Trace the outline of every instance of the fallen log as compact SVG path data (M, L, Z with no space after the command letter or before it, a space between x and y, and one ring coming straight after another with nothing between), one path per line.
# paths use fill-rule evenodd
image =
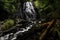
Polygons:
M43 39L47 33L49 29L50 27L51 29L51 25L55 22L54 21L53 19L52 21L42 24L43 25L49 24L48 25L46 29L41 35L39 38L39 40L43 40Z

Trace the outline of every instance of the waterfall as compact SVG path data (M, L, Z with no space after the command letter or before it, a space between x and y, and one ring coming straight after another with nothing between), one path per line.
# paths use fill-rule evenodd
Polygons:
M24 35L22 34L28 31L32 28L33 24L32 25L33 21L32 23L31 21L36 20L36 11L34 9L33 3L31 2L24 2L23 6L24 7L20 9L20 12L15 14L15 15L19 16L24 19L25 19L29 22L31 22L31 23L30 25L28 22L28 26L24 26L27 28L20 28L20 30L19 30L15 33L11 32L13 33L9 33L5 35L0 37L0 40L16 40L18 36L19 34L19 36ZM37 22L34 22L34 24L35 23ZM21 11L22 11L22 12L21 13Z
M33 3L31 2L24 2L23 7L23 14L25 14L27 22L28 21L36 20L36 11L34 9Z
M16 16L20 17L20 18L25 20L29 22L37 20L36 17L37 17L37 13L33 4L33 2L31 2L27 1L28 2L24 2L22 5L21 3L22 7L21 5L19 12L12 15L14 15L14 18L16 18Z

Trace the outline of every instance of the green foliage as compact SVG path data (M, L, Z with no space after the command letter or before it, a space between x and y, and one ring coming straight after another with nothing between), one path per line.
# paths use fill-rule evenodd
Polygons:
M7 11L12 13L16 11L16 9L14 5L13 4L14 0L13 1L5 0L4 3L4 9L7 10Z
M34 1L35 7L37 8L41 18L46 18L46 17L49 17L49 16L52 17L52 12L54 12L58 6L57 6L58 3L57 3L57 0L36 0ZM55 13L53 13L54 15ZM56 7L57 6L57 7ZM56 17L57 17L57 16Z
M14 20L10 19L8 19L4 21L3 25L2 30L6 30L10 28L14 25Z
M16 13L20 7L20 1L18 0L0 0L0 19L3 20L7 19L7 18L11 18L14 13ZM10 17L10 16L11 16L11 17Z
M60 39L60 29L59 28L55 28L55 31L57 31L59 39Z
M35 6L38 8L44 8L48 2L48 0L36 0L35 2Z
M19 4L18 0L4 0L0 1L0 2L3 2L3 6L2 5L3 9L4 10L5 10L10 13L13 13L17 11L18 7L19 5L20 7L20 2ZM1 3L1 4L2 4L2 3Z

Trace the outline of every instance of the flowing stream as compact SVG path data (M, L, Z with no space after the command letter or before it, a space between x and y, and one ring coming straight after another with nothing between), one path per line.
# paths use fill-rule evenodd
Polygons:
M1 37L0 36L0 40L16 40L18 35L22 36L23 34L24 33L31 29L32 27L32 25L27 26L29 27L24 28L20 28L20 30L15 33L10 33L5 35Z
M12 32L0 37L0 40L18 40L18 35L20 37L25 33L29 31L33 26L33 23L32 25L33 21L31 20L36 20L36 11L34 9L33 3L31 2L25 2L23 5L23 9L22 7L23 11L20 9L20 13L18 14L19 13L15 14L19 16L20 14L22 19L23 18L24 20L24 18L29 22L30 22L32 23L30 24L28 23L29 26L27 26L24 28L20 28L20 30L19 30L14 33ZM25 17L22 16L26 15L25 16ZM22 40L21 37L20 40ZM22 12L21 13L21 11L22 11ZM32 21L32 22L31 22L31 21Z

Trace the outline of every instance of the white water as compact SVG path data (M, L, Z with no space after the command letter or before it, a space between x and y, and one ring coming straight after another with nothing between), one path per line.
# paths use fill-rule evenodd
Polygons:
M23 10L25 11L23 11L26 17L26 20L31 21L31 20L35 20L36 18L36 11L34 9L33 3L31 2L25 2L23 5Z
M32 25L28 26L30 27L26 27L26 30L25 28L21 28L22 30L23 31L20 30L15 33L16 34L11 33L4 36L0 37L0 40L13 40L17 39L17 35L19 34L23 35L21 34L27 31L32 28Z
M31 21L31 19L34 19L35 20L36 16L35 12L36 13L34 9L33 3L31 2L26 2L22 5L24 5L23 8L26 18L26 20ZM23 35L21 34L27 31L32 28L32 25L29 25L29 26L25 28L27 29L23 28L19 28L23 30L20 30L15 33L10 33L4 36L0 37L0 40L13 40L17 39L17 36L18 34ZM21 15L21 17L23 17L23 13L21 14L15 14L17 15ZM37 22L33 22L35 23ZM25 5L25 3L26 3L26 4ZM27 7L27 8L26 9L26 7ZM25 10L24 11L24 9L25 9ZM28 14L27 15L27 13L28 13ZM31 15L32 15L32 16L31 17Z

